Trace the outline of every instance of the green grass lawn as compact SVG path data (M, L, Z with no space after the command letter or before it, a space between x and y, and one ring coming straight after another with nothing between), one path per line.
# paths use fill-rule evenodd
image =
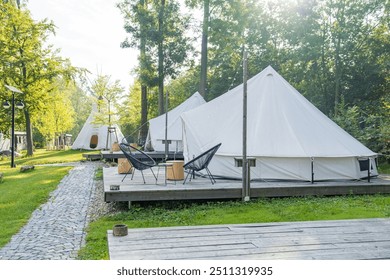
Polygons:
M18 157L15 162L17 167L12 169L9 167L10 163L10 158L3 157L0 163L0 172L4 174L4 178L3 183L0 183L0 248L6 244L10 239L28 220L34 210L42 204L46 202L49 196L50 192L56 188L61 180L69 171L72 167L38 166L35 170L25 173L19 173L20 166L25 165L47 164L80 161L83 153L92 153L88 151L69 150L65 151L47 151L44 149L37 149L32 157Z
M4 246L10 239L28 220L34 210L42 204L47 201L50 192L54 190L60 181L69 171L71 167L36 167L35 170L25 173L20 173L18 168L13 169L4 167L0 167L0 171L4 174L4 181L0 185L0 248Z
M319 197L259 199L244 203L240 201L210 202L181 202L149 203L132 205L132 209L110 216L105 217L89 225L86 246L79 253L79 259L108 259L108 251L106 233L108 229L112 229L115 224L125 224L130 228L200 225L225 224L255 223L270 222L297 221L324 220L390 217L390 195L374 195L368 196Z
M47 164L54 163L75 162L78 161L83 160L82 154L93 153L100 153L97 151L90 151L70 150L48 151L44 149L36 149L33 156L31 157L24 156L15 158L15 163L17 166L26 165ZM0 168L3 166L10 166L10 157L4 157L0 162Z

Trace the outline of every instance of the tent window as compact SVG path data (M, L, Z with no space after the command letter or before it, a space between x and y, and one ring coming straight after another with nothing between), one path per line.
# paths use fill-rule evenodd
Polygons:
M369 167L369 161L370 163L369 159L365 160L361 160L357 161L359 162L360 171L367 171ZM373 166L371 164L371 170L373 170Z
M98 135L92 135L90 141L90 147L91 149L95 149L97 147L98 143Z
M250 167L256 167L256 158L251 157L247 157L247 160ZM243 165L243 160L244 159L240 158L235 157L234 159L235 163L235 167L242 167Z

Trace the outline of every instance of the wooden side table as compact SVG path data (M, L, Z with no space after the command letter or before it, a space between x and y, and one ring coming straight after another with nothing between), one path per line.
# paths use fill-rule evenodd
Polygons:
M129 161L125 158L118 158L118 173L121 174L131 174L132 172L132 166Z
M167 171L167 179L170 180L178 181L179 180L184 180L184 167L183 169L184 161L182 160L175 160L171 161L168 161L166 162L172 164L172 168L168 168Z
M159 163L158 166L157 164L158 168L156 180L156 184L158 184L158 179L161 166L162 167L164 168L165 172L164 181L165 179L165 185L167 185L167 182L166 182L168 178L167 177L168 170L171 170L169 171L173 172L173 163L167 162L163 163ZM176 185L176 180L175 183Z

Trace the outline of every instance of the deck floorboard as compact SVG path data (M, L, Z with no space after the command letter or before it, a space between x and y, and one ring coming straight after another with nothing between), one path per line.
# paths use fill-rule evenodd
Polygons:
M360 219L356 220L346 220L303 222L268 223L260 224L224 225L130 229L129 234L121 237L113 236L111 229L107 233L110 259L115 260L172 259L295 259L299 260L312 259L347 260L366 259L390 259L390 219Z

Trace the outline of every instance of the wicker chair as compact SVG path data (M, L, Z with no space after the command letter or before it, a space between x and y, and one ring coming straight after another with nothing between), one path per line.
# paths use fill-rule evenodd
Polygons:
M185 170L188 170L188 172L183 184L185 184L188 177L191 173L191 177L192 177L195 178L195 172L198 171L205 169L210 179L212 184L216 183L216 182L213 176L208 168L208 166L213 157L219 148L222 144L222 143L219 144L211 148L205 152L188 162L183 166Z
M134 176L135 170L140 170L143 178L144 184L146 183L144 177L143 170L147 169L151 170L153 175L157 183L157 178L153 171L152 167L156 166L156 163L153 158L152 158L147 154L140 150L128 144L124 143L120 143L119 146L126 158L130 163L132 167L130 168L129 172L132 171L132 175L131 180L132 180ZM136 158L132 152L130 151L134 150L142 154L142 158ZM126 174L122 180L122 183L126 177L129 174Z

